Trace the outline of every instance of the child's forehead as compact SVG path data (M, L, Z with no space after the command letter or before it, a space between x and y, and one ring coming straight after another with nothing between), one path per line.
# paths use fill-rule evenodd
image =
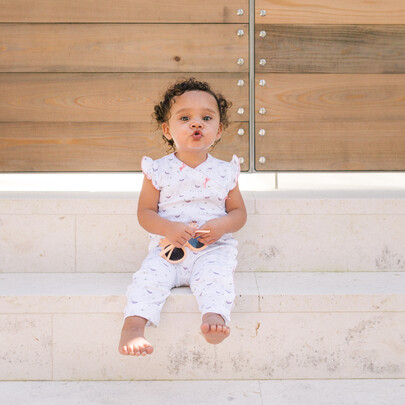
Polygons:
M218 112L218 105L216 100L213 95L207 92L203 91L196 90L194 91L188 91L179 96L175 96L173 99L172 110L187 109L191 109L195 108L200 109L210 109Z

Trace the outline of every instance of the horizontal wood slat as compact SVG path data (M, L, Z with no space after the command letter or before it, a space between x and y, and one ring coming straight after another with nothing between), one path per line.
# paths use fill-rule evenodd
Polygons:
M395 124L369 121L360 123L336 123L264 124L256 125L256 170L308 171L317 170L330 171L358 170L385 171L405 170L405 122ZM263 136L258 135L259 129L264 129L267 133ZM260 157L265 157L265 163L260 163Z
M140 157L147 155L153 158L158 158L167 153L167 146L161 138L161 132L147 123L44 123L0 123L0 171L6 172L87 171L140 171ZM221 140L211 154L221 159L230 160L233 154L244 157L243 170L249 170L249 159L248 122L240 122L231 124L224 133ZM241 136L237 134L239 128L245 129L245 135Z
M257 73L270 72L301 73L405 73L405 25L285 25L255 24L256 34L255 64ZM265 38L259 36L260 31L266 31ZM265 59L266 65L260 65L259 59Z
M248 26L244 24L0 24L0 72L248 72ZM240 36L236 35L239 29L243 29L246 35ZM245 62L242 66L237 64L238 58L243 58Z
M255 99L256 118L257 122L295 122L299 123L312 122L359 122L364 121L401 122L405 121L405 75L378 75L292 74L257 74L256 79ZM266 108L266 114L262 115L258 113L260 108ZM265 87L259 85L259 80L266 80Z
M153 107L161 98L167 87L178 79L193 76L200 80L208 82L216 92L220 92L234 104L230 110L230 120L241 121L249 120L249 83L247 73L211 73L205 74L151 73L2 73L0 77L0 121L34 121L79 122L83 121L92 122L151 122L152 118ZM238 108L244 108L244 114L237 114ZM238 80L244 80L244 86L238 86Z
M263 24L353 24L405 24L405 2L402 0L370 0L366 1L362 0L297 0L291 1L269 0L255 0L255 12L256 23ZM260 10L266 10L266 16L260 16Z
M231 23L248 22L248 0L162 0L158 1L130 0L98 0L94 1L72 0L1 0L0 22L116 22L120 23L125 22L187 23L192 22L225 23ZM243 15L236 14L238 9L244 9Z

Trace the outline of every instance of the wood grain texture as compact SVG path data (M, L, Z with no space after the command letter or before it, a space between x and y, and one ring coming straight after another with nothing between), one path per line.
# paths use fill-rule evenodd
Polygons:
M0 72L248 72L248 26L244 24L0 24ZM238 29L245 29L245 36L237 36ZM238 57L246 61L242 66L237 64Z
M255 69L258 74L267 72L298 73L405 73L405 25L269 25L255 24L256 43L255 56ZM261 38L258 33L263 30L267 32L266 37ZM260 59L266 59L266 65L262 66L259 63Z
M156 0L147 2L141 0L36 0L1 0L0 22L114 22L121 23L126 22L149 23L188 23L193 22L216 23L247 23L249 14L248 0L189 0ZM243 9L245 13L241 16L237 15L237 9Z
M364 122L318 123L308 122L296 124L272 123L261 124L256 126L256 160L255 164L257 170L286 171L332 171L357 170L386 171L405 170L405 123L374 122L370 120ZM258 135L259 129L265 129L267 135L263 136ZM264 165L258 161L261 156L266 158Z
M105 171L140 171L140 160L143 155L147 155L155 159L165 155L168 149L161 137L161 132L148 123L67 123L43 122L39 123L0 123L0 172L69 172L88 171L92 172ZM248 122L240 122L231 124L225 132L212 153L215 157L229 161L234 153L245 159L242 170L249 170L249 159ZM239 128L245 129L245 135L241 136L236 133Z
M296 0L292 1L278 0L255 0L255 15L256 23L263 24L405 24L405 2L402 0L337 0ZM260 10L266 10L266 16L260 16Z
M221 93L234 104L230 110L230 120L243 121L249 120L249 82L247 73L208 73L204 74L152 73L4 73L0 75L0 121L14 121L83 122L151 122L154 104L158 103L169 85L175 83L177 79L193 76L199 80L206 81L211 85L214 91ZM245 84L242 88L237 85L239 79L243 79ZM236 112L241 106L245 112L241 115Z
M295 74L257 74L256 79L255 93L256 97L255 104L257 122L281 123L336 122L348 122L379 121L389 123L405 121L405 75L395 75L389 74L377 75ZM267 112L264 116L257 112L262 107L266 108ZM258 84L262 78L267 82L264 88Z

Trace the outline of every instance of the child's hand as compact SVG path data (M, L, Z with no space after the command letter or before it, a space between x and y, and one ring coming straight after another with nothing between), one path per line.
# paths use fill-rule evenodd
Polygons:
M198 229L201 230L208 230L211 232L202 234L198 239L201 243L203 243L207 245L211 245L217 241L226 233L223 226L223 222L220 217L217 219L213 219L208 221Z
M179 248L183 247L186 242L191 238L193 238L196 230L196 228L187 224L180 222L171 222L171 223L166 232L165 236L175 247Z

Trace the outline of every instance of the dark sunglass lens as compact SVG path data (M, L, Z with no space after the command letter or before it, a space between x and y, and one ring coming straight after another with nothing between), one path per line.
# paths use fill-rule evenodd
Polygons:
M188 241L190 245L194 247L195 248L200 248L204 246L204 244L199 241L198 238L193 238Z
M165 253L166 257L173 261L178 261L180 260L184 257L184 253L183 249L179 248L174 248L169 257L169 251Z

